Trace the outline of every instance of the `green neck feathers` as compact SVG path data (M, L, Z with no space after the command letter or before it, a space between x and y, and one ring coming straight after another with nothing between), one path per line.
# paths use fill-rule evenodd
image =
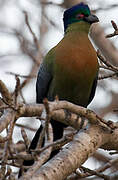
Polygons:
M88 35L89 32L90 24L83 21L79 22L70 24L66 30L65 34L75 32L80 32L87 33Z

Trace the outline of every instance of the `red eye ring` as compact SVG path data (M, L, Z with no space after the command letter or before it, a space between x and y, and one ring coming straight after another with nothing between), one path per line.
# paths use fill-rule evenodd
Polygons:
M82 19L84 16L84 14L79 14L75 17L78 19Z

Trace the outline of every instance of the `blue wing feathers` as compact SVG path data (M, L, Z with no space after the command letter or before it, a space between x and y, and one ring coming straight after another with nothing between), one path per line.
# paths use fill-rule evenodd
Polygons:
M47 95L50 83L52 79L52 74L49 72L48 71L45 64L43 62L40 66L40 68L38 74L36 85L36 102L38 103L42 103L44 98L48 96Z

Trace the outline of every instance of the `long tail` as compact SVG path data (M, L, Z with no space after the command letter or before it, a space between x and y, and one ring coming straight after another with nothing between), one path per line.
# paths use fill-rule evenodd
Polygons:
M53 136L54 141L55 141L63 137L64 126L65 127L66 127L65 125L59 122L52 120L51 119L51 123L53 130L53 134L54 138ZM38 141L40 136L40 134L43 128L42 124L37 131L35 135L36 136L34 136L29 148L29 154L30 152L31 148L33 151L37 146ZM24 160L23 163L24 166L30 166L34 164L34 160ZM51 152L50 159L56 155L59 151L60 150L55 150ZM22 176L22 167L19 171L18 178L21 176ZM44 146L44 142L43 141L42 147Z
M40 134L43 128L43 126L41 125L35 134L35 136L34 136L29 148L29 154L30 152L31 148L33 151L36 147L40 136ZM24 160L23 163L24 166L30 166L34 164L34 160ZM22 169L21 167L19 171L18 177L19 179L22 175Z
M52 120L51 119L51 123L53 130L53 141L55 141L62 138L63 137L63 133L65 125L59 122ZM55 150L51 152L50 159L54 157L59 151L60 150Z

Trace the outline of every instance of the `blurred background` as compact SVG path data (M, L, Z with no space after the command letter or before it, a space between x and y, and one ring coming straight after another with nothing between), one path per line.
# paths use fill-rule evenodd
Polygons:
M20 95L18 100L26 103L31 103L35 102L35 98L36 94L35 92L36 76L41 62L46 53L62 39L64 33L63 30L63 13L65 9L71 6L80 2L79 0L50 0L52 1L44 0L17 0L19 1L13 0L0 0L0 79L5 83L8 88L10 92L13 92L16 84L15 75L18 75L22 86ZM117 66L118 64L118 54L117 50L118 42L118 36L105 40L105 35L114 32L113 28L111 24L111 20L114 20L118 25L118 18L117 14L118 10L118 0L99 0L95 1L93 0L83 1L87 2L93 12L99 17L100 21L99 26L98 24L94 32L92 32L91 37L92 41L97 49L99 48L104 56L113 64ZM117 121L118 116L117 112L114 112L114 109L117 109L118 99L118 84L117 77L99 80L95 98L89 106L89 108L95 111L99 115L104 118L108 120ZM93 161L89 160L85 165L91 164L91 168L95 168L106 161L111 157L104 150L99 150L96 154L93 159ZM19 124L23 124L29 127L37 128L39 126L39 122L34 118L21 118L16 122ZM16 126L14 130L14 136L15 134L14 142L16 142L21 139L22 139L21 135L20 128ZM31 140L34 132L26 130ZM101 74L104 74L103 70L99 70ZM110 72L106 71L105 73L107 74Z

